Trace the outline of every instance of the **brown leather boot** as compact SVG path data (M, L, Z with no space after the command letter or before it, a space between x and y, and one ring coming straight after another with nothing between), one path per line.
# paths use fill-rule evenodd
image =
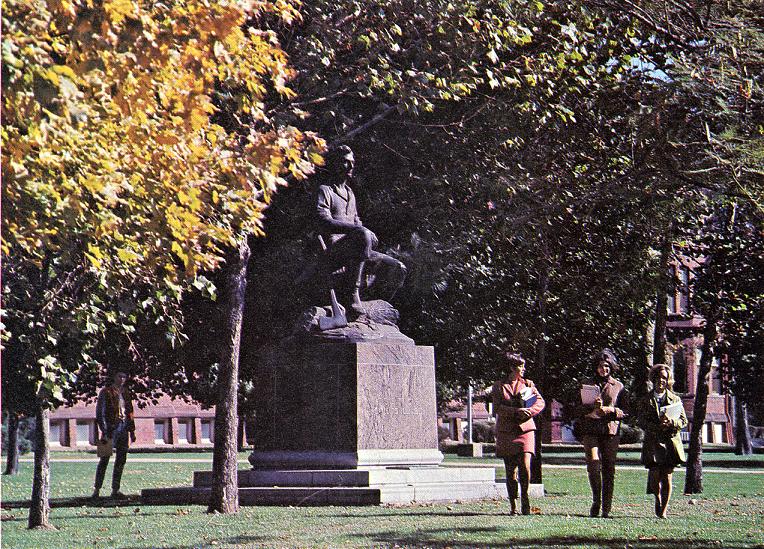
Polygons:
M524 515L529 515L531 511L531 508L528 494L524 490L521 496L521 513Z
M602 472L602 518L609 518L610 512L612 507L612 503L614 486L614 476L615 472L613 467L606 466Z
M510 513L513 515L517 515L517 509L516 502L518 495L518 482L515 480L507 479L507 484L509 501L510 505Z
M590 517L595 517L599 516L602 499L602 486L601 463L598 459L587 464L587 469L589 481L592 492L592 504L590 510Z

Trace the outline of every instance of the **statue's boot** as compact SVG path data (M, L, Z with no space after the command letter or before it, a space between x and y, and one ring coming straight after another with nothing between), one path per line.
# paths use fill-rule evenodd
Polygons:
M352 311L350 314L356 318L361 315L365 313L365 310L362 303L360 296L360 291L358 287L357 287L351 292L348 311Z
M349 322L356 319L365 312L360 296L360 288L363 280L364 264L362 261L356 268L351 270L349 274L351 275L350 286L350 290L346 300L346 312Z
M363 304L360 298L360 292L358 288L355 288L349 291L342 292L340 299L340 303L345 307L346 316L348 321L351 322L359 318L365 311Z

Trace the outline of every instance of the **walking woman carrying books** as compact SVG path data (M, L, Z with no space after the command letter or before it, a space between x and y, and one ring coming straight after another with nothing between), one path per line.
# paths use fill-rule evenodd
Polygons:
M530 504L528 494L531 460L535 452L535 434L536 426L533 418L544 409L545 403L533 382L524 378L525 362L521 355L514 353L506 353L506 377L494 383L491 393L494 414L497 418L496 431L496 456L504 459L511 514L517 515L516 501L518 494L518 468L521 493L521 510L524 515L530 514Z
M619 449L621 420L626 416L626 394L623 384L612 375L620 369L613 351L607 348L596 354L592 361L593 378L581 386L581 403L578 408L574 433L584 446L589 481L592 492L592 502L589 513L591 517L598 517L601 511L603 518L608 518L611 511L614 487L616 456Z
M672 491L672 474L675 467L686 460L679 432L689 424L680 397L671 391L673 380L671 369L666 364L655 364L648 375L654 389L640 402L638 410L638 423L645 433L640 460L648 470L647 492L654 495L656 517L667 519L667 510Z

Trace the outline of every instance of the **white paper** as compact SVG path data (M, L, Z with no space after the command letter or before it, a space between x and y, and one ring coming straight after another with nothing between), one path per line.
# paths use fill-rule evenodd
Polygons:
M683 404L680 402L675 402L675 403L665 406L659 408L660 415L664 415L670 419L676 420L680 418L683 410Z
M591 385L583 384L581 387L581 398L582 404L587 405L594 404L596 400L600 398L601 395L599 387L595 385Z
M521 398L525 401L529 400L534 394L532 389L531 388L526 386L523 390L521 390L519 394Z

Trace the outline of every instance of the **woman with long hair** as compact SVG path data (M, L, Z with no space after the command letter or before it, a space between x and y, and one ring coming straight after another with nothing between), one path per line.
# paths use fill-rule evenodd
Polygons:
M679 433L688 423L684 408L680 397L671 391L673 384L672 370L666 364L655 364L650 371L649 379L652 384L652 391L643 398L638 409L639 424L645 433L641 455L642 464L648 469L648 479L647 492L653 494L655 499L655 514L660 518L666 519L668 505L672 492L672 474L675 467L686 461L683 445Z
M590 508L590 517L598 517L601 511L603 518L608 518L611 511L614 486L616 460L620 439L621 420L625 417L626 395L623 384L612 375L620 369L613 351L606 348L595 355L592 362L593 376L585 385L598 388L600 394L592 403L579 405L575 431L584 448L589 481L592 492L592 504Z

